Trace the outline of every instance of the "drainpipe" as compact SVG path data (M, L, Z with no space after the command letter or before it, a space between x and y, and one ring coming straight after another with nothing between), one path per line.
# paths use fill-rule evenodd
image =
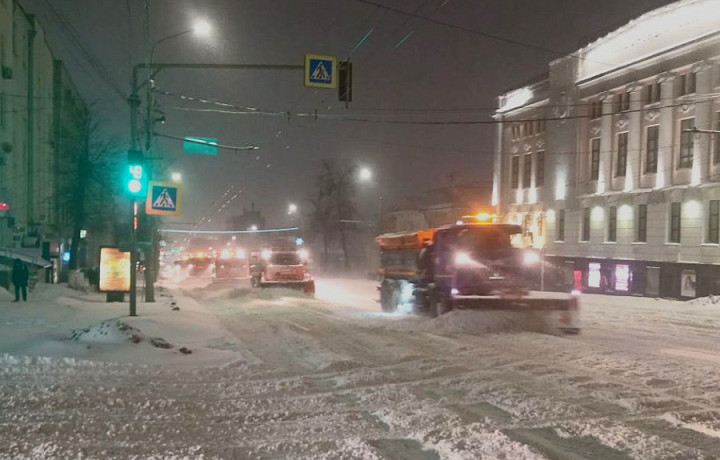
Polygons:
M34 43L36 34L35 23L35 19L33 15L28 15L27 18L31 28L28 30L27 43L28 78L27 83L27 119L26 134L27 156L27 226L29 230L34 222L34 163L35 131L34 133L35 109L34 84L35 75L34 62Z

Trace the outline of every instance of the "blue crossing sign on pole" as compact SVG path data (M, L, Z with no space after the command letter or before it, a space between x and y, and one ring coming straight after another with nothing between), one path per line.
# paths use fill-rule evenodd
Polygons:
M159 182L151 181L148 187L148 191L146 203L146 214L163 215L179 215L181 211L181 203L182 199L181 188L179 184L170 182Z
M332 56L326 56L307 54L305 56L305 86L311 87L328 88L337 88L337 59Z

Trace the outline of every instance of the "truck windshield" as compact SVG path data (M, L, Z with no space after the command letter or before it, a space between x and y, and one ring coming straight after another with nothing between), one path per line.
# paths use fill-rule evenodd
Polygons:
M512 248L511 243L510 234L505 231L489 227L484 228L469 228L461 230L457 236L457 240L458 246L473 253L482 253L508 250Z
M276 265L301 265L302 263L298 254L294 253L275 253L271 255L270 263Z

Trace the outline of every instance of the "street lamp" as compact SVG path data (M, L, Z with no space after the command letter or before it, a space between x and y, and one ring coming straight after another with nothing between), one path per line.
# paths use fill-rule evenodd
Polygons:
M359 180L363 182L367 182L371 180L372 178L372 172L369 168L365 167L364 167L359 170L358 176Z
M174 182L181 182L182 178L182 174L179 172L173 172L171 175L171 180Z
M292 203L288 205L288 214L291 215L296 213L298 209L296 204Z

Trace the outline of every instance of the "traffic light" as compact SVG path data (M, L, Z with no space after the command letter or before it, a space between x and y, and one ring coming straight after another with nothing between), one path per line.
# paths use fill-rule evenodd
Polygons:
M134 150L130 150L128 153L128 164L126 172L126 188L130 196L137 197L144 197L147 192L147 182L148 182L144 159L142 152Z
M340 102L345 102L347 103L352 102L352 63L348 61L342 61L338 63L338 98Z

